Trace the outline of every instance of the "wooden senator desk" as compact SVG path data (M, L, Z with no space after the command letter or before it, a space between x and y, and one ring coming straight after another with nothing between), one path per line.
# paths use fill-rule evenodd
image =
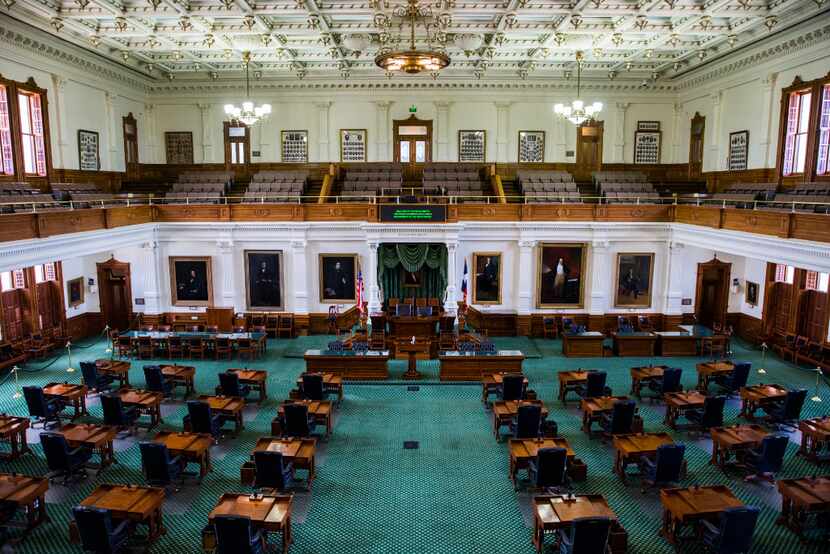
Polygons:
M799 429L802 435L800 448L798 453L815 462L830 461L830 455L821 453L823 448L830 448L830 416L823 417L799 421Z
M243 428L243 410L245 406L244 399L237 397L221 396L199 395L198 400L208 403L213 413L220 415L226 420L234 421L235 427L235 433L238 434Z
M85 446L92 449L99 457L98 474L110 465L116 462L114 455L113 443L118 431L116 427L106 425L84 424L75 424L71 423L62 426L58 432L63 435L72 449L76 448L80 446Z
M135 524L143 523L148 526L147 542L151 544L166 531L163 525L162 516L162 507L166 492L162 488L127 485L101 484L91 494L80 503L83 506L90 506L110 510L115 519L128 519ZM70 523L70 540L74 543L81 542L79 533L73 519Z
M211 469L210 456L210 447L214 441L213 437L209 434L203 433L175 432L162 431L157 434L152 441L164 444L169 449L171 457L180 456L188 463L195 463L199 464L200 470L199 477L200 481Z
M613 347L614 354L621 357L631 356L640 357L647 357L654 356L657 339L657 335L650 332L642 331L635 331L626 333L612 333Z
M238 341L244 339L249 339L255 344L259 352L263 352L267 339L267 333L261 332L244 332L238 333L186 332L143 331L137 331L133 330L122 333L119 337L127 337L136 342L141 337L148 337L152 340L159 341L164 341L168 340L172 337L176 337L180 338L184 341L200 338L206 341L214 341L218 338L227 339L234 345L238 346Z
M664 394L664 399L666 406L666 410L664 419L664 423L674 429L677 429L676 423L677 419L683 415L686 410L697 409L703 408L706 397L700 391L694 390L689 391L669 393Z
M659 366L650 366L632 367L630 370L630 374L632 382L630 393L641 399L641 391L643 386L648 384L648 383L662 379L665 370L669 366L661 365Z
M169 379L176 386L183 386L185 389L184 397L186 398L191 394L195 393L195 366L181 366L175 365L166 365L161 368L163 377Z
M661 534L671 543L677 546L681 529L686 525L693 524L702 519L713 521L723 511L728 508L744 506L742 502L734 495L728 487L721 485L715 486L663 489L660 492L661 503L663 507L663 520Z
M332 431L332 402L329 400L318 401L317 400L290 400L285 403L298 404L305 404L308 408L308 415L314 418L315 424L326 426L326 437L330 436ZM279 406L277 417L272 420L271 429L273 436L282 436L281 421L284 417L284 411L285 402Z
M712 452L711 463L724 468L732 455L738 450L749 448L759 445L764 438L771 433L767 429L759 425L736 425L728 427L714 427L710 429L712 440Z
M558 374L559 387L558 392L558 398L565 406L568 392L576 390L577 387L584 385L587 383L588 370L578 369L580 370L564 371L559 371Z
M561 529L568 529L575 519L586 517L609 517L613 522L608 544L611 554L621 554L627 552L627 532L619 525L618 518L602 495L546 495L533 497L534 526L533 543L537 550L541 554L544 548L544 537L546 532L555 532Z
M329 392L336 392L338 399L338 404L342 403L344 391L343 386L342 377L339 376L332 373L327 373L316 373L322 376L323 382L323 390ZM303 376L305 374L301 374L296 381L296 386L298 390L302 390ZM314 374L316 372L309 372L310 374Z
M638 464L642 456L654 456L659 447L666 444L674 444L672 437L667 433L643 433L641 434L633 434L617 435L613 437L613 445L615 452L614 470L624 483L626 479L626 467L630 464ZM684 461L684 473L685 471L685 459Z
M583 398L580 401L580 408L583 412L582 430L590 436L593 423L600 421L605 413L612 412L615 402L628 400L628 396L601 396L603 397Z
M87 393L87 387L83 385L70 384L66 383L49 383L43 389L44 396L60 399L68 405L73 405L74 412L71 418L73 420L82 415L87 415L87 411L85 398Z
M273 452L281 452L286 463L291 463L295 469L303 469L308 471L307 489L310 490L316 472L315 468L316 438L294 438L260 437L251 453L252 461L256 452L264 451ZM243 466L241 478L242 484L252 484L255 471L246 475L246 466Z
M339 376L345 380L383 380L388 379L388 371L389 351L369 351L358 353L351 351L338 352L325 350L307 350L304 355L307 371L313 372L332 373Z
M163 422L161 414L161 404L163 400L163 394L159 392L153 392L136 389L123 388L117 391L122 401L125 406L135 406L141 414L149 416L150 420L148 430Z
M13 416L2 414L0 417L0 441L9 443L10 448L10 452L0 452L0 459L13 460L25 453L30 451L26 438L26 431L30 426L30 422L29 418Z
M734 370L734 363L729 361L714 362L710 362L698 363L696 366L698 376L697 389L706 392L710 381L717 376L726 376Z
M282 534L282 548L280 552L288 552L288 548L292 541L291 532L291 515L293 499L293 495L264 495L251 498L251 494L225 493L219 500L216 506L210 513L208 517L211 527L214 522L214 518L219 515L227 515L244 516L250 518L253 531L263 529L271 533L276 532ZM215 548L215 544L205 544L203 539L203 548L212 552Z
M233 368L226 370L237 374L240 384L249 386L258 391L259 397L258 403L262 403L267 397L267 391L266 387L268 374L266 370Z
M587 331L582 333L564 333L562 336L562 352L567 357L600 357L604 356L603 345L605 337L601 332L595 331Z
M27 532L48 519L46 512L45 494L49 487L49 480L44 478L4 473L0 473L0 501L14 504L17 508L21 507L25 510L26 522L24 527ZM14 526L9 521L6 526Z
M751 420L755 419L754 413L760 408L784 399L789 391L781 385L773 384L766 385L760 384L750 386L742 387L740 391L740 397L742 401L741 411L739 415Z
M517 415L519 407L523 405L537 405L541 407L541 413L542 423L547 417L549 412L541 400L523 400L521 401L495 401L492 406L493 420L493 432L496 437L497 441L500 440L500 429L502 426L509 425Z
M95 362L97 369L99 373L113 377L119 381L119 387L129 386L129 371L131 366L130 362L117 360L97 359Z
M388 318L390 329L390 335L395 343L399 340L409 340L413 336L420 340L432 342L437 342L438 335L437 330L437 325L440 319L440 315L433 315L431 316L391 316Z
M701 339L712 335L711 329L701 325L678 325L679 331L669 331L655 332L659 339L659 352L661 356L696 356L698 352L698 346Z
M807 514L824 513L830 512L830 477L809 477L798 479L777 480L777 487L782 497L782 513L776 522L786 526L803 539L802 532L807 522Z
M511 438L509 441L509 467L510 477L515 486L516 483L516 477L519 471L528 467L530 461L536 458L538 451L543 448L564 448L567 452L568 463L571 463L575 454L566 438L560 437L556 438L528 439L515 439Z
M486 354L479 352L442 351L439 356L439 375L441 381L481 381L483 376L501 372L516 373L522 373L522 366L525 356L520 350L500 350L491 354Z

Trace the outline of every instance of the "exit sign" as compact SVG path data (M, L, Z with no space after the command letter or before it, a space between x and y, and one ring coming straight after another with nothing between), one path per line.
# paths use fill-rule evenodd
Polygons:
M446 206L442 205L381 205L380 214L380 222L398 223L439 222L445 222L447 218L447 211Z

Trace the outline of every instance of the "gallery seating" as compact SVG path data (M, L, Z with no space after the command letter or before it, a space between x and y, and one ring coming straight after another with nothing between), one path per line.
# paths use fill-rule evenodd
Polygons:
M400 195L403 182L403 175L401 165L393 163L355 164L341 167L341 189L340 196L346 199L353 199L359 201L364 201L368 198L383 195Z
M296 200L304 194L308 178L308 171L261 171L254 175L244 195L243 203L274 202L280 202Z
M439 193L454 198L459 201L480 201L479 197L493 194L489 185L483 178L481 166L477 164L443 163L430 163L425 165L423 172L423 188L425 193Z

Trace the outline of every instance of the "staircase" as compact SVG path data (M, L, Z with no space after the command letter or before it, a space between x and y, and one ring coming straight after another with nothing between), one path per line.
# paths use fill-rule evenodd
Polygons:
M502 188L508 203L521 203L523 196L519 188L518 180L508 180L502 177Z
M577 187L580 194L583 198L588 197L593 197L589 199L583 201L589 203L598 203L596 197L599 196L599 192L593 182L581 182L577 183Z
M303 200L304 203L316 203L322 189L323 182L322 179L312 179L310 177L304 193L305 198ZM332 192L331 194L336 194L336 192Z
M235 202L240 202L242 197L248 189L249 182L241 182L236 179L229 189L226 195L233 198Z

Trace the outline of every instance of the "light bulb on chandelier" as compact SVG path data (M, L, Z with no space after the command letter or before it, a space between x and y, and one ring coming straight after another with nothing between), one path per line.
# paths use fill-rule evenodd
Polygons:
M250 82L249 78L250 52L243 52L243 62L245 70L246 90L246 100L241 103L241 108L231 104L225 104L224 109L225 113L232 122L240 122L248 126L253 125L269 116L272 111L271 105L267 103L257 107L250 99Z
M558 102L554 107L554 112L561 118L569 121L575 125L580 125L585 122L593 119L603 109L603 104L597 101L587 105L580 99L581 85L581 73L583 53L580 51L576 53L577 65L577 98L571 102L570 107Z

